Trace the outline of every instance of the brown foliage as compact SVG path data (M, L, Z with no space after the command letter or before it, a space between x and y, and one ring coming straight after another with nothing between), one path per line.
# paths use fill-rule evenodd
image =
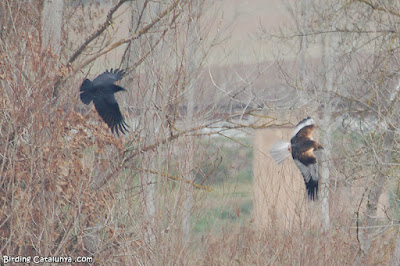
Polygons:
M7 20L3 17L2 24L7 26L2 32L0 47L1 60L0 71L1 75L0 106L1 113L0 136L0 245L2 254L46 255L67 254L82 255L82 247L87 250L84 240L86 229L109 217L109 206L114 200L113 187L107 187L99 191L92 190L90 185L104 174L112 170L122 149L122 141L110 135L107 129L90 124L87 118L74 111L68 102L71 98L66 95L57 106L52 101L52 85L61 70L54 67L54 63L57 59L50 49L41 47L40 36L37 25L39 19L37 15L38 7L31 2L23 4L12 1L1 3L0 10L11 10ZM111 229L106 229L109 238L113 238L115 232ZM75 91L77 85L72 83Z

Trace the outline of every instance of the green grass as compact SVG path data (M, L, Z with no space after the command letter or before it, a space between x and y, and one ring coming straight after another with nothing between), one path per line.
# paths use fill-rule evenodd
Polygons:
M252 181L253 177L252 169L253 151L250 145L250 139L240 139L239 142L248 145L246 147L222 138L215 140L218 152L221 156L221 162L215 172L214 176L206 183L213 188L212 192L208 193L204 203L204 208L199 218L194 219L195 227L195 232L200 234L207 232L218 232L224 227L234 225L240 225L249 220L253 207L253 185Z
M250 217L253 207L253 200L252 185L248 183L240 183L236 184L225 184L224 188L221 186L215 187L214 191L208 194L204 207L199 219L195 219L195 233L203 233L211 231L220 231L221 227L232 225L239 225L250 219Z
M208 161L203 162L201 172L206 173L213 172L205 181L203 176L198 176L195 182L199 184L203 184L212 188L212 192L208 192L195 190L200 196L199 208L193 214L192 222L195 234L200 235L210 232L218 232L224 227L232 225L241 225L250 219L253 207L253 177L252 168L253 152L249 138L239 139L240 143L245 143L246 147L225 138L212 138L213 143L209 146L208 155ZM127 193L133 195L132 199L131 206L137 206L141 202L136 195L140 192L140 172L126 169L120 173L119 177L115 183L115 190L124 194ZM167 198L174 198L179 191L179 181L175 181L169 180L167 184L168 194ZM168 167L169 175L174 175L179 176L179 173L173 164ZM214 163L217 157L219 163ZM140 165L138 161L134 163Z

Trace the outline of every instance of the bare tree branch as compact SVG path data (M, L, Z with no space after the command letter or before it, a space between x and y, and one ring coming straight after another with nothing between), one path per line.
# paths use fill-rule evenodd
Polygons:
M136 170L140 172L145 172L157 175L160 175L169 179L176 181L183 182L189 184L198 189L207 190L205 191L211 192L213 189L210 187L202 185L200 185L194 182L190 182L189 180L179 177L167 174L168 173L160 173L156 171L149 169L147 169L134 167L132 169Z
M398 17L400 17L400 12L394 10L390 10L377 4L373 4L372 1L366 0L355 0L357 1L365 4L369 6L373 9L375 10L387 12Z
M194 127L180 131L162 139L141 149L131 153L129 153L133 150L129 148L123 152L124 154L124 158L121 162L117 168L116 172L111 173L100 182L93 187L94 191L98 189L119 173L126 165L128 162L140 154L143 153L155 150L158 147L188 134L201 131L203 129L210 128L214 125L234 118L253 114L254 110L249 109L243 113L238 114L228 115L223 118L216 120L210 122L199 126ZM250 128L257 129L271 127L275 124L266 122L258 126L253 124L247 125L238 124L235 126L225 126L224 128L230 130L244 128ZM217 134L221 133L217 131L209 134ZM277 119L271 118L271 121L275 121ZM265 118L269 118L266 115ZM199 133L203 136L204 134Z
M58 87L70 77L84 67L94 61L98 58L108 53L118 47L122 45L130 42L141 37L143 35L149 32L149 30L155 26L158 22L176 8L181 1L182 0L177 0L169 7L165 10L155 19L149 24L137 33L133 33L131 37L126 39L121 39L113 44L109 47L101 52L93 56L82 63L77 67L73 67L67 76L59 77L56 81L54 87L55 87L54 91L56 91ZM97 37L101 34L99 34L94 37ZM134 66L137 67L137 65ZM123 0L126 1L128 0Z
M395 30L387 29L367 30L354 30L337 28L332 30L313 31L301 33L297 33L288 35L283 35L269 34L267 35L274 38L285 39L291 39L301 37L305 37L322 35L329 34L343 33L356 34L367 34L386 33L384 34L391 33L396 33L396 31Z
M92 35L87 39L84 42L75 52L70 58L67 62L66 66L69 66L76 60L92 41L101 35L111 24L113 14L118 10L120 6L126 2L132 0L121 0L112 8L111 8L107 15L106 21L100 26L96 32L92 33Z

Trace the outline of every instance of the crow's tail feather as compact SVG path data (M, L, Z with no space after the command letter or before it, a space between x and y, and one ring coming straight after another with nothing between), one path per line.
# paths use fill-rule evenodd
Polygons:
M290 155L289 146L290 148L290 143L286 142L279 140L281 141L276 142L271 149L270 152L271 157L275 160L278 164L284 161Z

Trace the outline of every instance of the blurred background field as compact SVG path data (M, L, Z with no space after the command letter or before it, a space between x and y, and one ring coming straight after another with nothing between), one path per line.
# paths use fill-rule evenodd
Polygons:
M400 264L399 212L399 181L398 174L400 66L399 49L400 4L395 1L223 0L175 0L161 1L133 0L18 1L4 0L0 4L0 256L93 256L96 265L291 265ZM302 176L291 158L279 166L270 159L269 150L278 138L289 142L294 125L306 116L312 116L319 126L314 136L326 148L319 154L320 198L315 203L307 200ZM91 105L81 104L78 89L85 78L92 79L111 67L125 69L127 73L118 84L128 90L115 95L131 132L120 137L113 135Z

